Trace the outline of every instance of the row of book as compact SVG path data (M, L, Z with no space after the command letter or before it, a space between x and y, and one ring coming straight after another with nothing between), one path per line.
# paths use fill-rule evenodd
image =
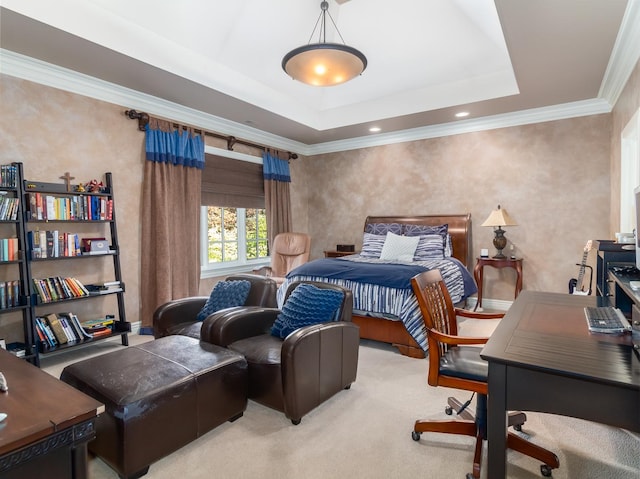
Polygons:
M0 261L17 261L19 258L19 251L18 240L17 236L12 238L4 238L0 239Z
M28 246L32 259L65 257L78 256L82 255L81 244L81 240L78 234L58 231L59 230L38 230L27 232L27 240Z
M68 299L88 296L89 292L83 284L77 279L70 277L65 278L57 276L48 278L40 279L33 278L33 283L40 299L40 303L46 303Z
M27 216L31 220L113 220L113 200L104 196L88 195L56 196L31 191L28 195L28 207Z
M19 199L20 198L2 195L0 197L0 220L5 221L17 221L18 217L19 203Z
M51 313L44 316L35 317L35 328L38 339L42 349L47 350L66 344L73 344L88 340L111 335L113 331L114 319L110 317L97 320L93 320L81 322L75 314L70 312L57 313L59 314Z
M0 165L0 187L7 188L17 188L17 167L9 164Z
M14 280L10 281L4 281L0 282L0 309L5 309L15 307L20 305L20 280Z

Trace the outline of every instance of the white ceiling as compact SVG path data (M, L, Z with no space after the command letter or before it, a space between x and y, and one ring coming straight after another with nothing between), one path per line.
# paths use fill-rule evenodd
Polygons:
M166 0L1 0L0 45L4 50L35 58L194 110L307 145L338 141L368 135L369 126L381 126L382 134L457 121L453 114L461 110L470 111L470 119L598 99L627 5L627 0L368 0L329 1L329 9L346 43L364 52L369 64L363 75L343 85L322 88L305 85L290 79L281 68L282 57L290 50L307 42L320 12L320 0L183 0L177 3ZM340 41L331 26L327 29L327 41Z

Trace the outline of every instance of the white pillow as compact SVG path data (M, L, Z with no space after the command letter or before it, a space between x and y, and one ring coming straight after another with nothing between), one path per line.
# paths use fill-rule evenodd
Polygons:
M380 259L389 260L399 260L404 261L410 258L409 261L413 258L415 252L420 238L419 236L412 237L400 236L390 232L388 232L380 255Z

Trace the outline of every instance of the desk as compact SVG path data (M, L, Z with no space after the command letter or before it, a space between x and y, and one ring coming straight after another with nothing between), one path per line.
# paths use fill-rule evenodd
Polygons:
M614 335L588 332L583 307L598 305L595 297L542 292L524 291L513 304L483 349L481 355L489 363L488 386L488 478L506 478L506 410L538 411L575 417L640 432L640 355L633 348L630 334Z
M7 393L0 393L0 411L9 415L0 425L0 476L4 479L35 479L54 478L85 479L88 473L87 442L95 437L94 418L105 409L102 404L23 360L15 357L4 350L0 350L0 369L6 378L9 389Z
M484 267L489 266L500 269L506 267L515 269L516 273L515 295L514 298L517 298L522 288L522 258L518 259L506 258L490 258L478 257L474 269L474 278L478 287L477 302L474 310L482 307L483 277Z

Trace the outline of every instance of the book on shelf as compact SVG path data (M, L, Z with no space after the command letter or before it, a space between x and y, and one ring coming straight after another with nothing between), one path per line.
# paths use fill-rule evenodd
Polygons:
M17 184L17 166L9 164L0 165L0 187L9 188L16 188Z
M122 285L120 281L107 281L109 282L95 283L85 285L86 289L88 290L90 295L110 294L123 291Z
M12 308L20 305L20 280L12 280L10 281L6 281L0 282L0 309Z
M115 321L113 316L107 315L106 317L102 318L81 321L82 328L89 333L91 333L94 337L108 334L112 334Z
M87 194L67 194L67 192L63 192L59 195L30 191L28 194L28 209L27 213L30 220L60 220L67 221L82 220L86 221L91 220L99 221L112 220L113 216L113 200L108 198L103 195Z
M91 339L93 336L89 333L85 331L80 322L78 318L74 313L68 312L63 312L58 315L65 317L67 321L70 325L79 341L87 339Z
M70 277L65 278L59 277L50 277L41 279L33 278L32 281L41 303L45 303L87 296L90 294L81 282L74 278Z
M63 328L56 314L51 313L44 316L44 319L51 329L57 341L60 345L66 344L68 341L68 337Z

